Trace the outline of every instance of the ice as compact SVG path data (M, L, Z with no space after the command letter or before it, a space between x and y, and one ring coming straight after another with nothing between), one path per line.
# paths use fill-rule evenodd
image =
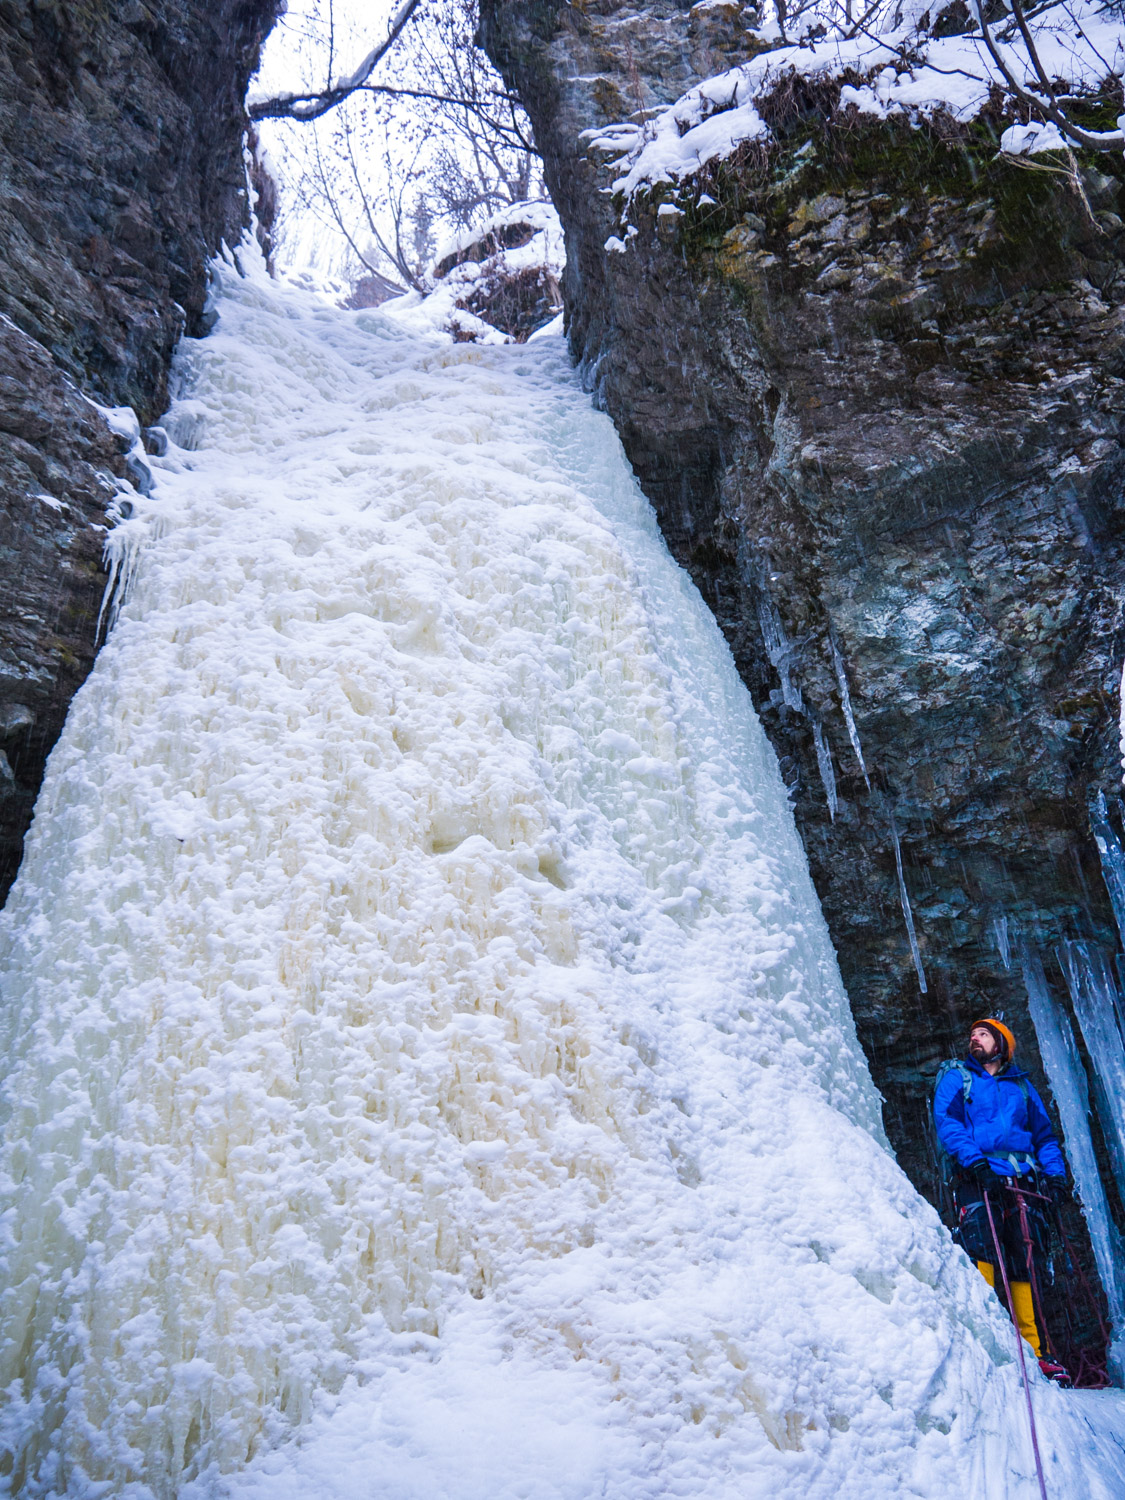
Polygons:
M609 421L581 390L559 335L490 348L404 328L386 309L346 314L309 292L272 285L247 248L219 273L218 328L180 351L169 449L139 514L133 589L52 754L20 878L0 923L5 956L0 1358L5 1485L20 1497L534 1500L888 1500L1036 1494L1010 1329L994 1297L892 1160L776 763L712 616L666 551ZM1122 1403L1064 1395L1036 1379L1034 1396L1053 1494L1123 1496Z
M100 404L89 397L84 397L87 401L101 416L114 435L130 446L141 443L141 429L139 420L133 409L127 406L111 407Z
M1020 944L1021 965L1031 1016L1043 1061L1062 1123L1065 1150L1086 1221L1106 1298L1114 1338L1109 1358L1118 1380L1125 1374L1125 1284L1122 1269L1125 1264L1125 1250L1111 1216L1088 1124L1090 1106L1087 1080L1068 1020L1051 999L1038 952L1026 938Z
M1098 1098L1098 1116L1102 1123L1119 1190L1125 1198L1125 1043L1122 1031L1122 1007L1116 981L1105 954L1097 945L1087 941L1068 941L1059 946L1059 958L1090 1059Z
M800 689L793 680L792 671L795 653L786 633L780 613L768 589L763 570L758 580L757 595L757 611L764 644L769 658L779 676L782 699L785 705L803 715L807 712Z
M901 907L907 932L911 954L918 978L920 993L927 994L927 982L919 948L909 895L905 880L900 839L895 815L892 808L889 821L895 860L897 878Z
M830 746L824 733L823 727L819 720L813 719L814 744L817 758L819 772L825 792L831 820L835 820L838 804L837 790Z
M1095 799L1091 821L1097 847L1099 852L1103 875L1122 942L1125 949L1125 851L1117 834L1110 821L1105 795L1099 791Z
M993 919L991 923L994 945L1006 970L1011 970L1011 944L1007 914L1002 913Z
M850 740L866 785L871 788L851 699L844 661L834 631L830 637L834 668L841 695L841 706L847 727Z

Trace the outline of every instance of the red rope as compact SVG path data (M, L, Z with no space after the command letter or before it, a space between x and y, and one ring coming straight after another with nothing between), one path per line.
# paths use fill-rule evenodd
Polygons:
M1083 1286L1098 1322L1101 1335L1107 1347L1110 1343L1110 1332L1103 1318L1099 1301L1074 1252L1062 1222L1061 1214L1057 1214L1057 1223L1059 1232L1069 1259Z
M1023 1191L1013 1182L1009 1182L1008 1187L1017 1200L1021 1232L1025 1247L1028 1273L1033 1302L1033 1309L1037 1322L1043 1351L1053 1358L1054 1354L1044 1314L1035 1271L1034 1252L1026 1202Z
M1017 1342L1018 1358L1027 1407L1032 1445L1040 1492L1041 1500L1048 1500L1031 1397L1022 1337L1014 1319L1014 1308L1006 1265L1001 1249L987 1190L982 1190L983 1197L1009 1309L1011 1314Z
M1012 1189L1018 1196L1037 1199L1053 1211L1055 1223L1072 1269L1076 1273L1099 1329L1104 1348L1108 1350L1111 1340L1110 1331L1103 1317L1099 1300L1066 1233L1060 1208L1049 1195L1022 1187ZM1097 1359L1085 1349L1080 1349L1070 1373L1074 1387L1104 1389L1112 1385L1106 1367L1106 1358ZM1040 1329L1044 1331L1044 1324L1040 1313ZM1038 1295L1036 1286L1033 1282L1033 1292Z

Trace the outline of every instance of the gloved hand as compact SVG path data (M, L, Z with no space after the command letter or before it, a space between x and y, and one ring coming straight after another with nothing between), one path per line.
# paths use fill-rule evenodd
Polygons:
M968 1171L978 1186L986 1190L998 1189L1002 1181L992 1169L987 1160L983 1158L971 1166Z
M1048 1194L1056 1207L1062 1207L1070 1198L1070 1190L1065 1177L1051 1177L1046 1179L1046 1187Z

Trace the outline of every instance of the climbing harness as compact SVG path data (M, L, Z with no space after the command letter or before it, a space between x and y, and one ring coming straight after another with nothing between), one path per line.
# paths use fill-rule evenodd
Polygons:
M1048 1500L1028 1377L1022 1336L1013 1322L1016 1340L1020 1371L1027 1407L1032 1446L1041 1499ZM983 1197L998 1263L1002 1275L1005 1294L1009 1308L1014 1307L1007 1269L995 1223L988 1190L984 1190Z

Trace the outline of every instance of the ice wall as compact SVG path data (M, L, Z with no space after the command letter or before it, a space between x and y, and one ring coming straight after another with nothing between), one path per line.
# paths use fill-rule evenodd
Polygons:
M1020 944L1021 967L1040 1050L1061 1119L1065 1151L1086 1221L1106 1300L1113 1338L1109 1354L1110 1365L1119 1379L1125 1370L1125 1251L1110 1211L1089 1126L1090 1102L1087 1075L1080 1058L1069 1019L1051 997L1037 948L1025 937Z
M713 621L664 550L609 424L577 386L558 338L511 350L455 345L376 313L348 314L226 267L219 331L182 352L168 459L117 546L140 547L135 588L54 753L18 887L4 917L1 1385L9 1394L0 1425L9 1492L30 1496L250 1494L468 1500L1030 1495L1037 1493L1015 1381L1011 1332L991 1295L892 1161L777 768ZM1050 1475L1062 1494L1123 1495L1118 1407L1076 1407L1046 1386L1036 1390Z

